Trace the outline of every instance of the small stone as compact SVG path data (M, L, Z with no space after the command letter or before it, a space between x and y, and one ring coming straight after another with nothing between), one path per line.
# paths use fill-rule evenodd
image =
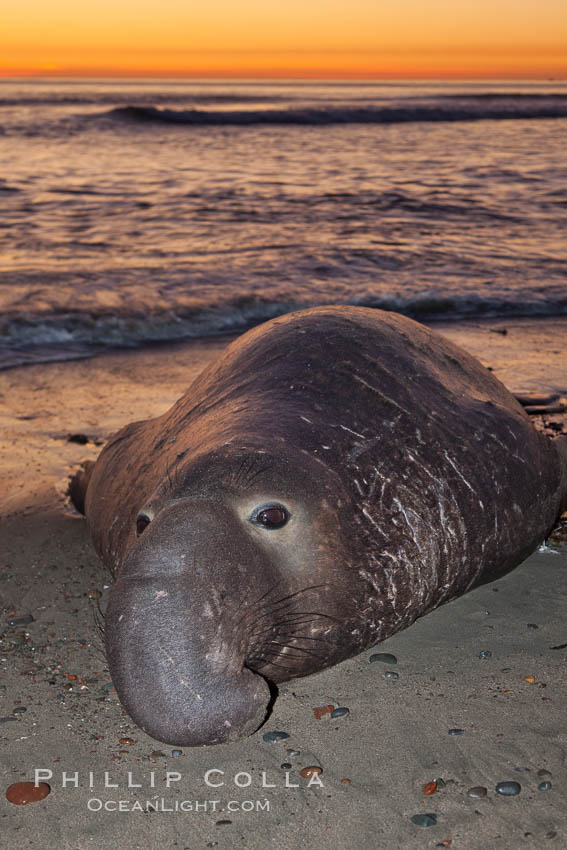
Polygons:
M206 844L207 849L208 848L211 848L217 846L218 846L218 842L214 841L211 841Z
M556 837L557 836L557 832L553 830L552 830L548 832L545 837L548 839L552 839Z
M22 714L26 712L27 712L27 708L23 706L19 706L15 708L14 707L13 714L15 715Z
M446 787L446 783L443 778L439 777L437 777L433 780L436 784L437 790L440 790Z
M180 749L173 749L171 754L173 758L177 758L181 756L182 754L182 750Z
M263 735L263 740L268 743L276 743L277 741L289 738L289 734L282 731L275 731L271 732L268 732Z
M292 759L293 758L297 758L301 755L300 751L296 750L292 748L288 748L286 751Z
M26 625L34 621L33 615L25 615L18 617L9 619L7 622L8 626L13 627L24 625Z
M330 704L325 706L314 707L313 710L314 717L318 720L327 715L332 713L334 709L334 705Z
M486 659L492 657L492 652L488 650L484 650L479 653L479 658L484 659Z
M512 781L504 781L499 783L495 786L495 790L497 794L505 796L515 796L519 794L521 790L521 786L518 782Z
M49 794L51 790L50 786L46 783L41 782L36 786L34 782L29 781L27 782L20 782L10 785L6 791L6 799L10 802L16 805L26 805L30 803L37 802L43 799Z
M101 598L102 594L98 589L94 589L96 590L92 590L87 593L87 597L90 599L97 600Z
M385 678L395 680L399 679L399 674L395 671L387 671L383 674Z
M307 779L308 779L316 775L321 775L323 771L320 766L306 766L299 771L301 777Z
M119 739L119 743L122 745L131 745L135 743L134 741L135 740L130 737L123 737Z
M458 728L448 729L448 734L451 736L457 736L464 735L466 731L465 729Z
M217 826L226 825L232 824L232 821L228 819L220 819L222 820L218 820L216 823Z
M474 786L467 791L467 795L472 798L478 799L479 798L483 798L487 796L487 788L480 786Z
M539 769L537 772L537 776L544 778L552 778L552 774L549 770L545 769Z
M546 780L538 784L537 789L538 787L538 791L547 791L552 789L552 784L551 782Z
M528 629L532 629L535 630L539 628L539 627L537 624L533 623L528 623L527 626Z
M85 445L90 441L87 435L80 433L68 435L67 442L73 443L81 445Z
M370 656L369 661L370 663L379 662L390 664L397 664L397 658L393 654L387 653L377 653Z
M340 781L341 784L351 784L351 779L347 778L342 778Z
M524 681L531 684L535 683L535 678L533 675L529 675L524 677Z
M156 759L165 757L164 753L160 751L154 751L150 754L150 758Z
M288 762L285 762L280 765L281 769L288 770L292 768L292 764Z
M437 824L437 818L436 814L430 813L425 813L421 814L417 814L411 817L411 822L420 827L429 827L433 826Z
M425 784L422 789L422 793L427 796L430 796L436 793L437 789L437 785L436 781L431 781Z
M349 714L349 709L346 707L338 707L332 711L330 716L334 719L345 716Z
M17 722L17 717L11 716L8 716L4 717L0 717L0 725L4 724L5 723L13 721L13 722Z

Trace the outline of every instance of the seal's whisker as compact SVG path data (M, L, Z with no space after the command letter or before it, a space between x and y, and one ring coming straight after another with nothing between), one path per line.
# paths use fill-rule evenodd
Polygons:
M331 620L336 623L340 623L341 621L328 615L315 612L311 613L305 612L301 612L284 618L278 621L271 619L264 624L259 620L252 624L249 633L251 637L267 636L271 631L279 633L281 628L296 628L304 625L309 626L313 625L314 621L320 619Z
M266 591L251 605L245 610L242 616L238 622L237 620L236 626L241 625L245 621L247 617L257 614L256 608L262 601L267 596L275 590L278 585L275 585Z
M301 647L296 644L279 643L272 641L268 644L268 648L274 647L280 647L286 649L286 648L291 650L295 653L300 653L304 655L316 657L321 655L321 653L314 651L316 650ZM296 654L295 657L301 657ZM291 651L290 653L285 653L291 655ZM299 640L302 638L298 638Z
M293 673L295 669L286 665L279 664L274 661L267 661L261 658L259 659L254 658L249 660L249 665L257 663L257 666L261 669L262 667L267 665Z
M326 637L324 638L317 637L304 635L297 635L294 633L278 632L278 636L283 638L286 637L291 637L300 640L319 642L327 644L329 643L330 639Z

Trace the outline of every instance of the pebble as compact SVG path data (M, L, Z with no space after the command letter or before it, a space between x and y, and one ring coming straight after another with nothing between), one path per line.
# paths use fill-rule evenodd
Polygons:
M314 717L318 720L324 716L333 712L334 708L334 704L328 704L330 705L314 707L313 710Z
M527 628L530 629L538 629L539 627L537 624L533 623L527 623Z
M337 718L345 716L349 714L349 709L346 707L338 707L332 711L330 716L334 719Z
M467 791L467 795L472 798L483 798L487 796L487 788L480 786L474 786Z
M552 789L552 784L551 782L546 780L542 782L537 786L539 791L547 791Z
M22 714L26 712L27 708L23 706L19 706L15 708L14 707L13 714L15 715Z
M297 758L301 755L300 751L296 750L292 748L288 748L286 751L292 759L293 758Z
M277 741L289 738L289 734L282 731L275 731L271 732L268 732L263 735L263 741L269 743L276 743Z
M541 769L537 771L537 775L540 777L544 778L552 778L552 773L549 771L545 769Z
M370 663L379 662L390 664L397 664L397 658L393 654L387 653L378 653L370 656L369 661Z
M484 659L492 657L492 652L488 650L484 650L479 653L479 658Z
M384 673L384 677L390 679L395 680L399 679L399 674L395 671L387 671Z
M466 731L465 729L455 728L448 730L448 734L452 736L455 736L464 735Z
M171 755L172 753L172 757L177 758L181 756L182 754L182 750L180 749L173 749Z
M436 785L437 791L446 787L446 783L443 778L439 777L437 777L433 780L436 784Z
M507 796L515 796L519 794L521 790L521 785L514 781L504 781L499 783L495 786L495 790L497 794Z
M423 786L422 791L423 794L429 796L435 794L437 790L437 785L436 781L430 781Z
M0 725L11 721L16 722L17 722L17 717L11 716L8 716L4 717L0 717Z
M22 625L26 625L34 621L33 615L24 615L20 617L12 618L7 621L7 626L13 627Z
M119 739L119 743L122 745L131 745L135 743L134 741L135 740L130 737L123 737Z
M222 820L218 820L216 823L217 826L223 825L227 825L232 824L232 821L228 819L221 819Z
M150 754L150 758L156 759L159 758L165 757L164 753L160 751L154 751Z
M281 769L288 770L292 768L292 764L288 762L285 762L280 765Z
M68 435L67 442L83 445L88 444L89 440L88 436L84 434L80 433L75 434Z
M411 821L416 825L422 827L430 827L436 825L437 821L437 816L432 813L421 813L415 815L411 817Z
M10 802L16 805L26 805L30 803L39 801L43 799L50 793L51 789L47 783L40 783L36 786L33 782L29 781L27 782L20 782L10 785L6 791L6 799Z
M299 771L301 777L307 779L308 779L316 775L321 775L323 771L320 766L306 766Z

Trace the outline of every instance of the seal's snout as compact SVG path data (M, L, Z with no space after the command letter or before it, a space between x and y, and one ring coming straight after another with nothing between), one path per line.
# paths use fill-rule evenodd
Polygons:
M136 723L154 738L169 744L195 746L233 741L251 734L265 721L271 697L270 689L265 679L244 666L246 642L238 638L233 619L243 616L240 609L227 603L222 578L226 568L216 572L211 562L222 563L220 557L226 541L209 533L207 558L196 560L190 553L199 549L200 534L189 528L183 538L170 532L183 526L184 505L176 505L150 524L123 567L111 594L105 617L105 639L110 672L121 702ZM199 515L201 530L203 525L210 531L212 523L207 510L192 504L190 515Z
M270 700L270 690L266 680L233 660L222 656L229 653L222 640L220 647L213 648L214 636L207 635L198 623L192 622L191 631L184 625L188 618L182 619L177 600L187 596L176 582L168 591L162 590L155 581L119 581L113 590L106 615L105 635L110 672L121 702L136 723L153 737L165 743L183 746L195 746L233 741L251 734L264 723Z

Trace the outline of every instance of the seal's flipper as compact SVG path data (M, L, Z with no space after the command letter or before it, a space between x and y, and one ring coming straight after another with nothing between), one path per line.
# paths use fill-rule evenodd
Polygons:
M81 514L85 515L85 502L87 489L95 463L92 461L84 461L78 471L71 477L69 482L68 493L74 506Z

